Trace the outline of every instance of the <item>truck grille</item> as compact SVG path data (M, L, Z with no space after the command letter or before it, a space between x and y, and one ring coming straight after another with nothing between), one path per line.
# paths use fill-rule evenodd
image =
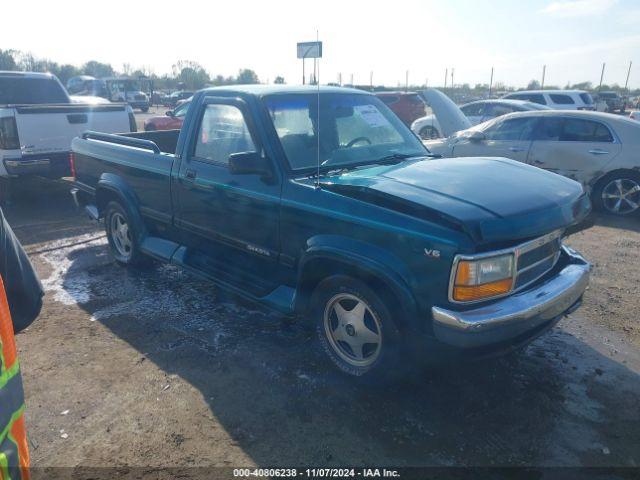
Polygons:
M515 290L522 288L533 282L542 276L554 267L560 255L561 249L561 231L556 231L527 243L516 248L517 256Z

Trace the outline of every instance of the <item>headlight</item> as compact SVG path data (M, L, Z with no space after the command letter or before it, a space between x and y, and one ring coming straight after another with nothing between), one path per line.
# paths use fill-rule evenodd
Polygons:
M513 288L514 254L508 254L476 260L459 260L453 281L452 296L453 300L460 302L476 301L506 294Z

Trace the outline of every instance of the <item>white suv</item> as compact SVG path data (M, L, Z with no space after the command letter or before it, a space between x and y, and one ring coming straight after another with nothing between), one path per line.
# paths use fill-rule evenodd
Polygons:
M508 94L503 97L505 99L524 100L544 105L557 110L596 110L595 105L592 97L588 92L580 90L530 90L528 91L520 91Z

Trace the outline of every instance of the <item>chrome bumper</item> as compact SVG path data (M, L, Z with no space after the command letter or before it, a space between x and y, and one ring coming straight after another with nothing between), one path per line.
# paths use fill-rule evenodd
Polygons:
M554 321L576 309L580 304L582 296L588 285L591 266L578 253L567 247L562 247L566 265L555 276L538 286L513 295L488 305L464 311L455 311L437 307L432 308L434 334L439 341L462 348L479 347L502 342L524 336L529 332L535 332L537 328Z

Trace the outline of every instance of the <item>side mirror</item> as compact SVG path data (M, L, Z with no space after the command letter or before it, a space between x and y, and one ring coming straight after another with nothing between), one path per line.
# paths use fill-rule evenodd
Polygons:
M260 175L263 177L270 177L272 174L269 160L258 152L253 151L249 152L242 152L231 154L228 160L228 166L231 173L235 175L252 174Z
M173 111L174 110L168 110L170 111L166 111L166 116L170 117L174 117L175 115Z
M468 140L472 142L480 142L486 140L486 134L483 132L478 130L474 130L476 131L471 132L467 137Z

